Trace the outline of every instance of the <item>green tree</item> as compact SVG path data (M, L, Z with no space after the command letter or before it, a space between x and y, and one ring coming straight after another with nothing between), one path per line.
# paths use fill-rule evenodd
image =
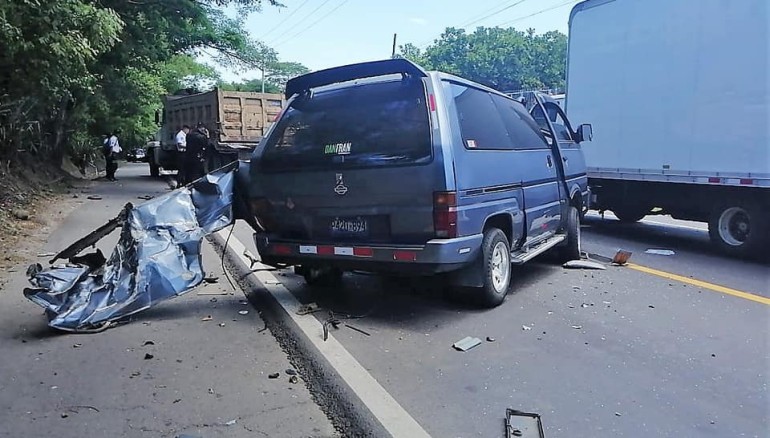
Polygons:
M426 68L440 70L467 78L502 91L511 91L525 89L554 88L563 88L565 83L567 36L557 31L553 31L538 35L531 29L520 31L513 28L489 28L479 27L469 35L464 29L447 28L441 37L423 51L410 43L400 47L400 56L412 60Z

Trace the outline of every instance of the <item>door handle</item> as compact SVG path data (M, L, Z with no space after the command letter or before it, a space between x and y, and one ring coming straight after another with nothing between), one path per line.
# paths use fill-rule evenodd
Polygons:
M553 167L553 163L552 159L550 155L547 155L547 166L548 168L552 168Z

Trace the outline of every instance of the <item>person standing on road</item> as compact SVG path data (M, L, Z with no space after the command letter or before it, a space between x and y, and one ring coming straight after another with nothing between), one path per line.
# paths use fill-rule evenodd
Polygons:
M118 167L117 160L118 156L122 150L119 143L118 135L122 132L118 129L107 138L105 146L106 172L106 178L110 181L117 181L115 174Z
M190 132L190 128L188 125L184 125L177 133L175 137L175 142L177 151L178 151L177 155L178 161L177 165L178 171L177 178L179 186L186 184L186 177L184 173L184 157L186 153L187 141L186 136Z
M206 173L204 172L203 159L208 143L209 134L203 123L198 123L196 129L187 135L187 148L184 154L184 161L183 170L185 177L185 185L202 177Z

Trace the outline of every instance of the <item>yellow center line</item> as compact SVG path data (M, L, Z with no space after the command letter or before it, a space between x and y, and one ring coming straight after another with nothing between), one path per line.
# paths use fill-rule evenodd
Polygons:
M770 299L762 296L706 282L679 275L634 264L628 263L626 266L632 269L664 278L677 281L729 295L753 301L767 305L770 305Z

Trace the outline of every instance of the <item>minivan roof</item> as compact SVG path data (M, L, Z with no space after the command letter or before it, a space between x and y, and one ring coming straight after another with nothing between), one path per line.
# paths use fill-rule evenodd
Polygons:
M320 91L329 91L359 85L396 80L398 76L413 76L420 77L435 76L441 80L447 80L471 87L483 90L507 98L511 98L499 91L475 82L451 74L438 71L427 71L411 61L401 58L390 59L354 64L326 69L296 77L288 81L286 87L286 97L290 98L294 95L313 89Z

